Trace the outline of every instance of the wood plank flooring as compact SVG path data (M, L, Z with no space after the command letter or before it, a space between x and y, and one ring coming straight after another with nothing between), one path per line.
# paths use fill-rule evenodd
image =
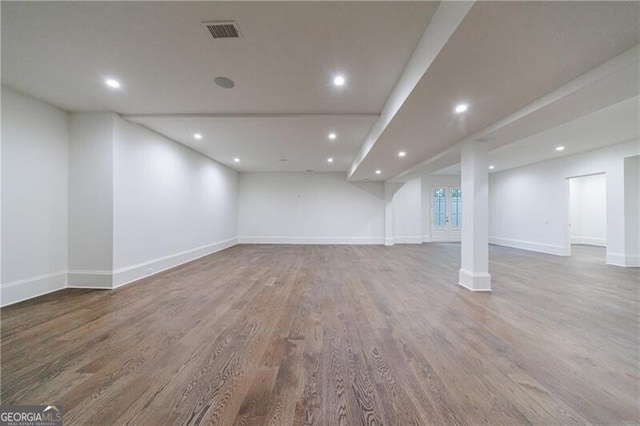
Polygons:
M372 424L637 424L640 419L639 269L605 266L603 249L574 246L574 257L566 258L491 246L492 294L473 293L456 285L460 247L456 244L436 243L417 246L237 246L111 292L70 289L2 309L1 383L0 396L3 404L61 404L66 425L103 424L339 425Z

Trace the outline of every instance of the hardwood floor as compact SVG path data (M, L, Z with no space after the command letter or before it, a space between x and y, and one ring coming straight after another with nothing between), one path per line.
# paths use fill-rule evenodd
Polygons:
M237 246L114 291L66 290L2 309L2 404L62 404L65 424L320 424L494 424L639 423L639 269L606 266L597 248L575 246L571 259L492 246L490 251L493 294L472 293L456 285L460 245L442 243L417 246Z

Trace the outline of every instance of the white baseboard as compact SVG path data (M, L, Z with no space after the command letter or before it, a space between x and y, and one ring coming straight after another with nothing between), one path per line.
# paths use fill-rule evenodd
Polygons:
M70 270L68 273L67 287L72 288L104 289L109 289L113 288L113 275L111 271L99 270Z
M432 241L431 235L422 235L421 238L423 243L433 242Z
M421 244L422 242L422 237L420 236L397 236L394 238L396 244Z
M489 237L490 244L515 248L537 252L563 256L565 250L563 246L540 243L529 241L495 237Z
M384 239L384 245L387 246L393 246L395 243L395 239L391 237Z
M180 265L214 253L236 245L239 242L237 238L230 239L203 246L166 256L141 263L117 269L113 273L113 289L133 282L148 276L154 275Z
M491 278L490 274L486 273L475 273L460 268L459 273L459 284L467 289L472 291L485 292L491 292Z
M606 239L595 238L587 237L571 237L571 244L580 244L598 246L606 247Z
M327 244L338 245L380 245L385 243L384 238L366 237L291 237L271 236L267 237L259 236L242 236L238 238L238 244L282 244L323 245Z
M123 268L114 271L92 270L69 270L8 283L0 285L0 306L6 306L66 288L111 289L136 281L147 276L152 275L236 245L238 240L234 238L204 246ZM147 272L151 268L151 273Z
M0 306L6 306L66 288L67 282L67 271L61 271L56 273L48 274L2 284L0 288Z
M633 254L615 253L611 253L607 252L606 259L606 263L609 265L619 266L626 267L640 267L640 254Z

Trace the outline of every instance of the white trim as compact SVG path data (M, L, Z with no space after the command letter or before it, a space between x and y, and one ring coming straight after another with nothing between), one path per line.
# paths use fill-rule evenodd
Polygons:
M46 274L14 281L10 282L0 283L0 288L4 289L5 288L16 286L32 282L37 280L41 280L54 277L60 275L68 273L66 270L62 270L62 271Z
M110 290L133 282L147 276L156 274L197 259L233 246L237 244L237 239L233 238L204 246L134 265L121 268L112 272L104 270L69 270L11 282L0 284L1 295L0 306L6 306L40 296L49 293L67 288L103 289ZM154 268L151 274L146 273L148 268Z
M491 292L491 278L490 274L486 273L476 273L462 269L459 269L459 280L458 284L463 287L467 289L472 291L483 292Z
M394 238L396 244L421 244L422 242L422 237L420 236L397 236Z
M106 289L112 289L113 275L111 271L103 270L69 270L68 273L67 287L70 288Z
M490 244L509 247L538 252L557 255L561 256L564 255L565 247L558 245L554 245L529 241L495 237L489 237Z
M389 237L384 239L384 245L387 246L391 246L395 245L395 239L391 237Z
M431 235L422 235L421 238L423 243L427 243L432 242Z
M461 243L461 237L455 238L450 238L445 236L444 238L435 238L428 242L439 243Z
M606 264L611 265L625 267L640 267L640 254L631 254L617 253L613 253L607 252L606 259Z
M237 237L229 239L162 257L148 261L120 268L113 271L112 288L117 288L149 276L154 275L167 270L217 252L236 245L238 241Z
M585 237L571 237L571 244L580 244L597 246L606 247L606 239L597 238Z
M238 244L301 244L322 245L326 244L345 245L380 245L385 244L385 238L365 237L306 237L260 236L242 236L238 238Z
M65 288L67 283L67 271L61 271L55 273L47 274L34 277L0 284L0 306L6 306L54 292Z

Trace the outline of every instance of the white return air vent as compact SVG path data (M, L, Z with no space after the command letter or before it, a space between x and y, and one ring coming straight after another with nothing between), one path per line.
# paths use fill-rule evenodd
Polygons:
M215 40L216 39L221 39L240 38L241 36L236 21L211 21L209 22L203 22Z

